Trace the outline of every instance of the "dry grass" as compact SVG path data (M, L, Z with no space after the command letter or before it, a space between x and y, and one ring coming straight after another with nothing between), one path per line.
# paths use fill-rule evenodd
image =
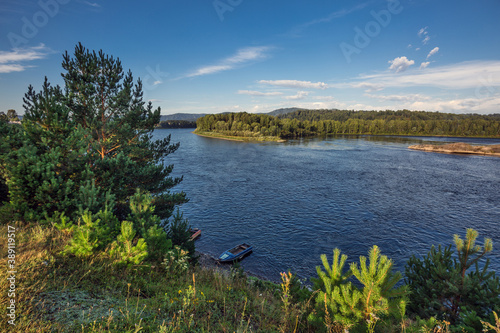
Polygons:
M429 145L431 144L417 145L409 146L408 148L412 149L425 151L447 153L468 154L490 155L493 156L500 156L500 145L475 146L465 143L449 143L451 144L437 145Z

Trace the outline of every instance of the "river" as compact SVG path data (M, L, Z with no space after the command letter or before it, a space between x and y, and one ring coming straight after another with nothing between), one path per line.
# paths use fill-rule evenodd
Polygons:
M180 149L165 159L165 163L174 165L173 176L184 175L184 181L172 190L186 192L190 200L180 208L192 226L202 228L202 238L196 242L196 249L216 257L226 249L243 242L251 244L255 251L241 262L245 270L273 281L279 281L279 273L289 269L301 278L317 277L315 266L321 265L320 255L326 253L331 263L332 250L337 247L349 257L347 262L358 261L360 255L366 256L370 247L377 244L383 253L393 260L395 269L404 272L405 261L413 254L424 256L433 244L452 245L454 233L464 238L467 227L479 230L479 245L485 236L493 239L494 251L488 256L491 260L490 268L500 274L500 157L442 154L408 150L408 146L414 144L461 141L473 144L499 144L500 140L425 137L367 136L349 136L293 140L282 143L245 143L201 137L191 133L192 129L169 130L155 130L153 138L163 138L171 133L173 142L180 142Z

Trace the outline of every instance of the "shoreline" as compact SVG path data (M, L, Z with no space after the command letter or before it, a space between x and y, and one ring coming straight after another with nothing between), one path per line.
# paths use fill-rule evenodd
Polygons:
M230 274L231 269L234 264L228 263L219 263L215 258L208 254L196 250L195 253L198 257L198 265L203 269L216 270L225 274ZM275 283L275 282L267 278L261 276L250 271L244 270L245 274L249 277L253 277L265 281Z
M192 133L202 137L203 137L226 140L228 141L247 142L286 142L286 140L278 138L279 137L247 137L229 136L221 134L215 133L217 134L207 134L210 132L206 132L198 133L194 131L190 133ZM266 139L266 138L270 138L271 139Z
M457 154L476 155L500 157L500 145L482 146L474 146L464 143L450 143L452 144L436 145L429 144L413 145L408 147L409 149L422 151L429 152L444 153L449 154Z

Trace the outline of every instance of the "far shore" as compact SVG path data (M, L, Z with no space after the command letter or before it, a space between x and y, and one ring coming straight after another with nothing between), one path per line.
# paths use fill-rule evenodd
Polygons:
M500 157L500 145L474 146L464 143L450 143L452 144L436 145L427 144L417 145L413 145L408 147L409 149L425 151L430 152L445 153L450 154L469 154L491 156L495 156Z

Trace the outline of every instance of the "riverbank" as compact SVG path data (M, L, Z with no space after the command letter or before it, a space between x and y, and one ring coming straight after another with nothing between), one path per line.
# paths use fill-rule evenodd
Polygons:
M191 133L204 137L220 139L231 141L248 142L286 142L286 140L284 140L278 137L272 136L264 136L250 137L234 136L230 136L222 134L215 132L200 132L194 131Z
M443 153L452 154L471 154L478 155L495 156L500 157L500 145L480 146L474 146L464 143L450 143L452 144L436 145L426 144L418 145L414 145L407 147L410 149L431 152Z
M0 226L0 243L5 244L9 243L7 237L15 237L15 260L8 256L7 246L0 249L0 264L7 267L8 261L15 270L0 272L0 285L3 290L11 290L0 295L0 304L14 304L11 311L5 306L0 308L0 332L13 331L6 318L11 318L17 332L152 332L235 331L248 332L252 331L275 332L281 326L295 324L296 317L293 313L286 316L282 313L281 290L279 285L253 277L239 269L231 269L232 265L218 265L214 257L199 252L198 266L175 272L166 270L163 264L148 263L126 266L116 266L104 251L87 258L80 258L63 254L71 239L71 234L49 227L42 227L36 224L26 225L9 221ZM307 323L304 318L298 325L308 332Z
M205 269L217 271L229 276L232 268L234 264L228 263L221 263L217 261L217 259L208 254L200 252L201 251L196 251L195 254L198 258L198 264L200 268ZM267 278L261 276L250 271L244 271L247 276L255 278L266 282L275 283Z

